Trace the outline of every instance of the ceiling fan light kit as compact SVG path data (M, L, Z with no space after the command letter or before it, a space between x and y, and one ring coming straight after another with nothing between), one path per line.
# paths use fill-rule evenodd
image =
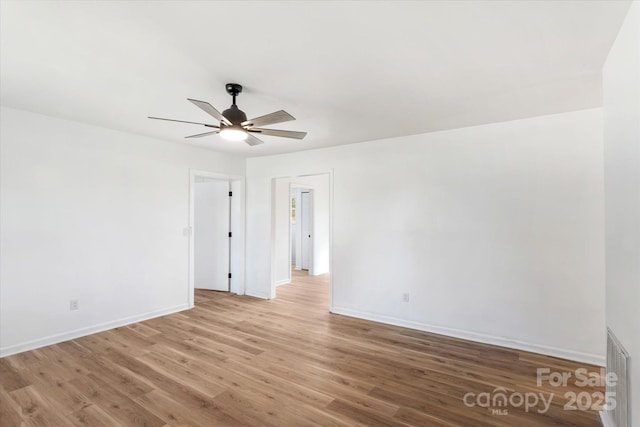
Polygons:
M248 134L243 128L234 126L224 127L220 130L220 136L224 139L232 141L243 141L248 138Z
M148 117L152 119L202 125L215 130L189 136L185 138L198 138L215 134L219 134L224 139L231 141L244 141L251 146L264 143L253 134L260 134L283 137L301 140L306 136L306 132L302 132L262 128L257 127L295 120L293 116L283 110L278 111L249 120L246 115L236 104L236 98L242 91L242 86L236 83L226 83L226 92L233 97L232 105L221 113L207 102L188 98L188 100L214 118L219 121L219 125L155 117Z

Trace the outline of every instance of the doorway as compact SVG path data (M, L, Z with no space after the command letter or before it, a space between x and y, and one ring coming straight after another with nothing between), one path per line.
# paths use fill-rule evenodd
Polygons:
M194 247L194 289L200 289L220 291L230 291L230 243L231 235L230 186L229 181L196 176L194 196L194 227L193 231Z
M293 283L299 285L301 280L308 283L329 283L329 302L332 296L330 271L331 259L331 225L332 173L272 178L272 277L271 298L276 298L276 287Z
M244 218L244 177L204 171L190 170L189 226L185 228L184 234L189 237L189 261L188 296L189 307L193 307L195 289L203 289L244 294Z

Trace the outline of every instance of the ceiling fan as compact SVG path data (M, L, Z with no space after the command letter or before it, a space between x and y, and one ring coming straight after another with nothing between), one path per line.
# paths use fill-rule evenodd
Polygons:
M244 112L237 107L236 98L242 91L242 85L234 83L226 83L226 92L232 96L233 101L232 105L221 113L207 102L188 98L189 101L219 121L219 125L155 117L147 117L153 119L201 125L206 127L216 129L208 132L188 136L185 138L198 138L216 134L227 140L236 141L244 141L251 146L261 144L265 142L254 136L259 134L297 139L303 139L307 133L295 131L267 129L258 126L263 126L295 120L293 116L283 110L278 111L249 120Z

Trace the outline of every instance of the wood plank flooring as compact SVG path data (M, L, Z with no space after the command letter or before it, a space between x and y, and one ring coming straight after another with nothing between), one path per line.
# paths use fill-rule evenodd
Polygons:
M536 368L550 367L551 372L572 372L581 367L599 373L598 367L396 327L328 313L328 276L308 277L305 272L295 272L293 284L278 287L278 298L270 301L209 291L196 291L196 308L186 311L0 359L0 426L24 426L310 426L600 426L595 410L564 410L566 392L596 394L604 389L579 387L572 377L566 387L536 386ZM492 408L464 405L466 393L492 393L500 386L515 404ZM546 400L554 393L548 412L538 413L542 403L526 411L514 393L542 393ZM507 410L500 416L491 409Z

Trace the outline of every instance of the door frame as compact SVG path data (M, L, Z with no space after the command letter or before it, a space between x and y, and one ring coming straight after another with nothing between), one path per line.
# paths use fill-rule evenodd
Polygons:
M233 194L230 201L230 223L232 233L229 256L232 277L229 284L229 291L241 295L245 295L245 177L241 176L195 169L189 169L189 191L188 224L183 233L188 239L188 265L187 298L189 308L194 308L194 291L195 252L194 237L195 184L196 177L206 178L229 182L230 188Z
M329 275L329 311L333 313L334 303L333 297L334 293L334 278L335 274L333 269L334 245L334 173L333 169L323 171L276 176L270 176L271 198L270 220L271 226L271 255L270 276L271 282L269 299L274 299L276 296L276 260L275 251L276 253L275 243L276 239L275 234L275 214L276 210L275 183L276 179L288 178L290 182L294 182L296 178L309 176L328 175L329 183ZM289 191L290 196L291 185L290 184ZM289 246L290 244L290 235L289 237ZM290 233L290 226L288 232Z

